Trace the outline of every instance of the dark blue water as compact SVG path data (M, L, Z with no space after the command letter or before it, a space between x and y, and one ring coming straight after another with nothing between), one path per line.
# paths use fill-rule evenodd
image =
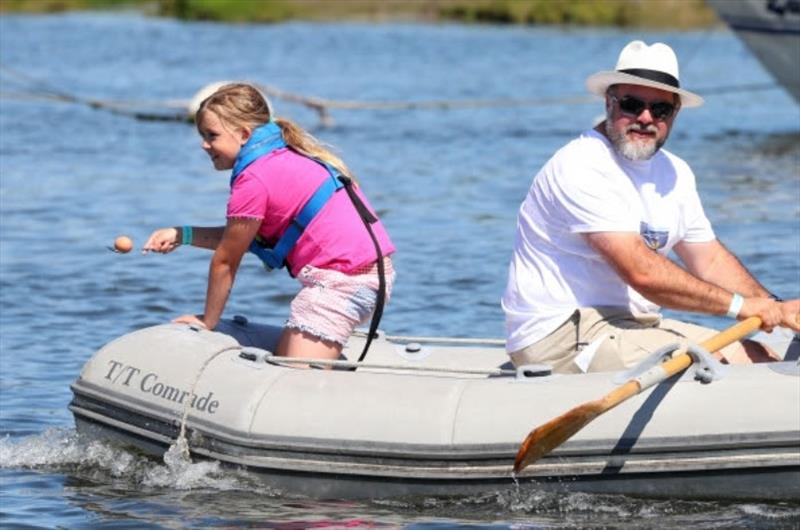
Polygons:
M394 334L501 337L503 329L500 303L517 211L534 173L553 151L589 125L602 113L601 103L583 99L583 79L596 70L612 68L619 49L634 37L670 42L681 59L684 84L707 95L708 105L681 113L668 147L692 163L709 216L722 239L770 289L787 297L800 297L800 107L779 88L748 89L744 86L771 84L771 79L733 35L723 31L645 34L624 31L386 24L232 26L115 15L80 15L0 18L0 408L0 526L53 528L358 527L362 526L436 528L453 525L524 528L609 526L653 528L714 527L785 528L800 525L800 504L650 501L615 496L520 494L512 487L479 497L362 503L299 500L266 489L250 476L203 463L179 470L76 435L68 409L69 385L94 350L117 335L202 308L208 255L197 249L182 249L168 256L114 255L104 248L120 233L130 234L139 245L154 227L177 224L216 225L223 221L228 176L212 170L191 125L169 121L144 121L80 104L30 97L48 88L83 99L138 102L136 107L164 111L167 101L187 100L208 82L245 78L292 92L338 100L410 102L527 99L528 105L462 106L453 109L333 110L334 126L322 129L315 111L277 98L276 113L293 118L338 149L357 174L397 245L398 283L381 327ZM281 322L297 286L285 273L267 275L248 257L238 278L226 315L240 313L262 321ZM726 326L726 321L681 315L709 325Z

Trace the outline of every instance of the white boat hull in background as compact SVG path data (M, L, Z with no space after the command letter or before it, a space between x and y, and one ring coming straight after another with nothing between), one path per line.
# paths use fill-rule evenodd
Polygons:
M769 73L800 103L800 3L796 0L705 0L747 46Z

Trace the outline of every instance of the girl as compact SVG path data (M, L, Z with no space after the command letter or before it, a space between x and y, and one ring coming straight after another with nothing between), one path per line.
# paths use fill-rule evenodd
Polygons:
M273 119L270 104L257 88L247 84L236 83L223 86L202 102L196 114L197 129L202 139L202 145L217 170L232 170L226 225L219 227L171 227L154 230L142 250L167 253L184 244L215 250L210 264L204 314L184 315L173 320L213 329L219 322L243 255L249 250L257 254L268 268L285 267L303 286L291 304L291 311L275 353L282 356L336 359L355 326L365 322L375 312L373 327L391 290L395 277L390 257L395 249L385 230L359 189L352 184L350 172L344 163L299 126L286 119Z

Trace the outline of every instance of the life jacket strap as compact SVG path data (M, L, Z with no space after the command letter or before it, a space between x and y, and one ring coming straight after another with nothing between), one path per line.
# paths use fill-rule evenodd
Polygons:
M273 248L269 248L261 237L256 237L249 246L249 251L257 255L261 260L267 270L279 269L286 265L286 258L308 225L333 195L337 191L345 186L337 177L338 175L330 166L326 165L330 175L317 189L290 223Z

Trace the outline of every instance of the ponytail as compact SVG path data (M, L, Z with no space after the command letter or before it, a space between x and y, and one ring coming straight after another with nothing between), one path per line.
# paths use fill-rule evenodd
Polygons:
M349 169L344 162L317 139L291 120L283 118L278 118L273 121L281 128L284 140L291 149L303 155L328 164L341 172L343 176L356 180Z

